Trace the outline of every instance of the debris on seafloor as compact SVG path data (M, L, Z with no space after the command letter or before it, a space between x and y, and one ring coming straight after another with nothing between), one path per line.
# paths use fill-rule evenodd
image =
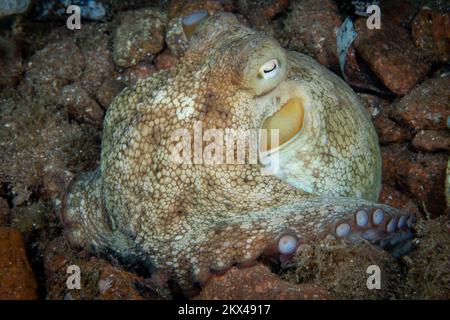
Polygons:
M416 247L411 254L399 260L395 260L384 252L377 250L367 242L355 247L342 246L335 242L325 246L315 246L302 251L297 254L294 267L285 274L283 278L295 283L308 283L323 287L336 297L340 299L450 299L450 233L447 220L444 216L437 219L425 219L417 225L418 233L415 241ZM382 284L380 290L368 290L366 284L367 276L366 269L372 265L377 265L382 273Z

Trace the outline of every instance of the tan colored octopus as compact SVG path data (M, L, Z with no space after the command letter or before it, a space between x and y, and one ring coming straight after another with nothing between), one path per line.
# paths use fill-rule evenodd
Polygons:
M354 242L367 240L399 257L410 249L415 217L376 202L380 188L381 163L377 135L360 101L346 83L310 58L300 53L285 51L273 38L242 26L232 14L216 13L212 17L197 11L183 20L190 45L177 65L168 71L162 71L124 90L109 108L105 119L100 167L95 171L82 174L72 184L63 200L61 216L66 229L65 233L70 245L91 248L94 252L111 251L121 256L149 261L154 269L164 272L185 289L204 284L213 272L223 271L234 265L248 265L263 255L283 259L291 257L301 245L329 238L343 238ZM207 139L174 139L174 132L186 132L192 135L198 125L217 133L231 129L240 130L279 129L278 147L275 134L265 146L259 139L260 161L240 163L205 163L195 149L205 150L211 141ZM263 171L270 165L260 160L278 154L278 169L269 174ZM182 140L186 148L181 163L173 157ZM237 142L232 148L231 160L237 160ZM193 159L186 157L192 151Z

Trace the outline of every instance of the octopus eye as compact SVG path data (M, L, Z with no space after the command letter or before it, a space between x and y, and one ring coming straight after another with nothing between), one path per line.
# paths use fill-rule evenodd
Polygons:
M275 59L271 59L263 64L259 70L259 75L265 79L270 79L277 75L279 68L279 62Z

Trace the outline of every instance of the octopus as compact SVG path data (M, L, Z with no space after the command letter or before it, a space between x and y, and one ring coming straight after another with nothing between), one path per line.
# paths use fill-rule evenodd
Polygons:
M368 242L398 257L408 253L413 245L415 215L376 202L381 187L381 159L377 135L366 111L351 88L342 80L306 55L286 50L273 38L244 26L230 13L209 13L198 11L182 19L189 45L177 65L138 82L120 93L107 111L104 122L100 165L96 170L79 174L62 197L61 218L66 239L71 246L84 248L94 253L111 252L120 257L144 261L153 272L163 272L185 292L204 285L213 274L223 272L233 266L246 267L264 256L279 262L288 261L303 246L335 239L350 243Z

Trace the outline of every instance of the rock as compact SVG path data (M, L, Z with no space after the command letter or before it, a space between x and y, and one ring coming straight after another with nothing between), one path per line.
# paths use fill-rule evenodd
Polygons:
M383 164L383 181L391 185L398 185L412 196L425 213L429 213L432 217L442 215L445 211L446 206L445 193L445 182L447 162L447 156L444 154L414 153L409 151L406 144L393 144L382 148L381 147Z
M81 32L73 34L77 43L83 55L84 61L84 66L80 82L81 86L88 92L90 96L94 97L103 83L117 76L110 47L110 38L109 33L111 28L108 24L98 23L84 23Z
M86 121L101 126L103 121L103 117L104 113L103 110L94 99L90 98L87 92L79 85L74 84L72 85L68 85L63 88L59 102L59 103L65 107L68 113L78 121Z
M156 57L155 62L156 71L157 70L168 69L175 65L178 61L178 58L167 49L166 49Z
M236 4L239 12L253 25L257 27L260 27L268 23L268 21L286 9L289 5L290 0L270 0L256 1L238 0Z
M9 212L9 207L8 203L5 199L1 198L0 199L0 227L6 226L8 220Z
M397 25L402 27L409 28L412 21L418 12L420 3L415 0L393 0L389 1L382 2L382 24L383 20L387 20Z
M44 95L50 93L52 97L58 97L62 86L76 82L80 84L91 96L94 96L103 82L118 75L114 65L110 48L110 38L109 34L111 30L110 24L106 23L86 23L83 23L82 29L75 32L67 29L66 26L52 29L45 37L45 41L33 38L29 39L33 44L43 42L40 46L45 45L45 47L37 52L45 51L51 51L39 59L33 57L30 61L38 72L34 72L32 76L32 81L28 81L38 88L42 86ZM64 71L63 77L56 72L60 71L55 67L56 65ZM61 47L58 52L54 52L54 47ZM50 87L47 83L50 80L54 81ZM49 67L48 62L51 62L49 70L45 69ZM35 73L40 73L43 77L39 79L39 74ZM73 69L65 71L68 67ZM55 100L49 101L53 104ZM65 49L67 52L60 52ZM54 55L60 56L53 58Z
M99 89L97 93L97 100L101 105L104 109L107 109L116 96L125 88L125 84L124 83L114 79L110 80L105 81Z
M427 154L419 153L416 157L412 158L405 167L402 167L398 174L398 180L400 185L405 187L409 192L413 194L423 208L425 213L429 213L433 216L443 215L446 207L445 192L445 183L447 160L447 156L444 154Z
M116 29L114 34L113 45L113 56L115 64L121 67L128 67L133 66L144 60L152 60L154 56L164 48L164 39L165 29L167 21L167 14L155 8L145 8L143 9L123 12L119 16Z
M384 112L385 109L389 107L390 103L390 101L375 95L364 93L357 93L357 94L361 100L365 105L370 115L372 120L374 120L380 113Z
M50 105L57 102L61 90L64 85L81 77L84 65L83 60L83 56L79 48L73 43L71 39L66 39L64 42L52 43L48 45L43 49L36 52L32 57L30 61L27 65L27 69L25 78L28 83L37 91L38 95L46 99Z
M412 137L412 133L408 130L402 127L389 118L390 113L392 108L389 101L374 95L366 94L359 94L359 96L366 105L368 111L371 116L372 120L377 132L379 139L380 144L384 145L395 142L409 141Z
M20 14L26 12L31 2L30 0L7 0L9 1L4 1L0 2L0 18L15 14Z
M134 85L138 80L147 78L153 74L157 71L154 65L148 63L142 62L144 63L140 63L137 65L132 67L125 70L118 79L119 80L124 82L127 86Z
M0 228L0 300L32 300L37 299L37 283L32 269L29 264L21 233L15 229L2 227L4 228Z
M381 29L369 30L366 25L366 19L359 19L355 24L355 28L358 35L354 42L356 49L369 64L372 70L391 91L398 95L404 95L410 91L427 73L430 69L430 65L422 61L422 57L418 54L417 49L409 37L407 31L403 28L398 26L387 20L383 20Z
M406 166L409 158L413 155L408 149L407 143L397 143L381 147L382 167L382 182L391 185L397 185L397 174L402 166Z
M436 130L443 130L447 129L447 120L450 115L450 90L447 89L450 87L450 74L445 76L428 80L423 83L418 87L413 90L406 96L393 105L392 116L399 122L415 130L427 129Z
M421 130L413 137L412 144L417 148L421 150L430 152L439 150L443 150L450 151L450 133L447 131L422 130Z
M200 294L196 299L201 300L303 300L326 300L333 299L331 295L324 289L319 286L313 285L306 285L292 284L283 280L271 272L269 268L260 264L254 266L240 269L235 266L222 275L214 275L210 281L205 285Z
M182 25L182 17L175 17L169 21L166 34L165 35L165 41L170 51L177 57L181 57L188 48L188 41L184 32Z
M146 285L145 279L131 272L123 270L120 266L113 265L107 261L91 256L86 252L77 253L68 247L63 238L57 238L50 243L45 250L44 259L44 269L46 277L47 299L56 300L68 299L73 300L87 299L90 300L105 300L128 299L134 300L171 298L166 288L158 289L154 289ZM68 275L67 268L74 265L80 267L81 275L80 281L81 289L69 289L66 284Z
M380 114L374 119L373 123L377 132L379 139L379 144L384 145L391 143L397 142L408 141L412 139L412 135L407 129L403 128L389 118L386 114L386 112Z
M136 283L141 283L142 287L144 279L135 275L136 274L131 273L110 265L107 265L102 268L98 282L99 294L99 300L144 300L143 294L138 291L138 287L136 287Z
M344 67L343 74L343 78L349 85L362 91L370 91L387 95L391 93L390 92L373 73L367 63L361 58L360 58L355 49L352 45L348 50Z
M342 23L337 5L332 0L304 0L302 1L292 1L290 7L290 11L287 17L284 21L284 34L281 40L282 44L290 49L302 52L309 55L317 60L321 64L338 71L339 67L336 39L336 32Z
M450 61L450 12L441 11L424 6L416 16L412 24L412 37L414 42L417 47L426 52L427 56L431 56L435 60L445 63Z
M408 195L387 184L382 184L382 186L379 197L378 202L400 209L403 209L411 213L416 214L417 218L421 216L418 205L415 200Z

